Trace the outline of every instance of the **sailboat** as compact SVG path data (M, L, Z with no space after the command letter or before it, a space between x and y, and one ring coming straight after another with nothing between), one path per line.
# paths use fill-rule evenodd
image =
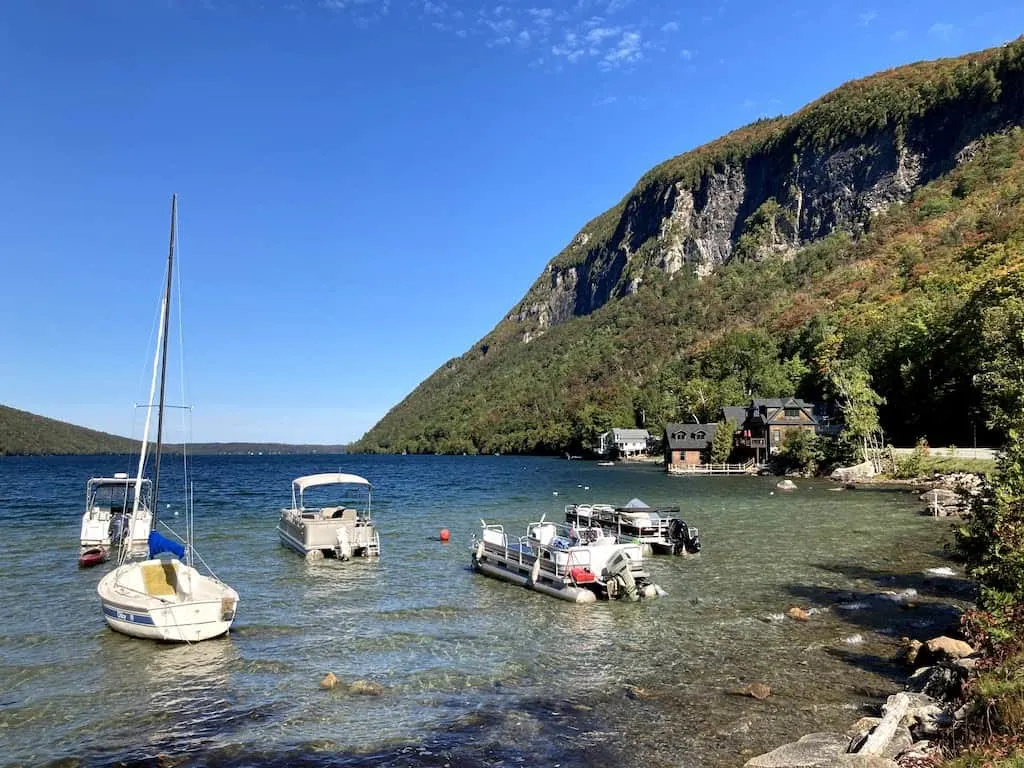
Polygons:
M238 593L211 573L204 575L193 565L197 555L191 546L192 516L191 490L187 483L188 466L186 461L186 537L183 544L156 531L164 415L168 336L177 223L177 195L172 197L170 242L168 252L166 280L151 383L151 400L159 372L160 388L151 504L152 528L148 537L148 559L135 560L130 538L119 549L117 567L100 580L97 589L106 623L114 630L135 637L175 642L195 642L216 637L227 633L234 619L239 599ZM132 514L139 514L138 491L143 481L151 413L148 409L143 443L136 480L136 502Z

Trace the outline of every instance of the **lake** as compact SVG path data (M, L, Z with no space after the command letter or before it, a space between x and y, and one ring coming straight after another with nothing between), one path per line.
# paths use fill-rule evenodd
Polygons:
M655 464L600 467L591 462L503 456L195 456L196 550L242 598L230 636L192 646L163 645L121 636L105 626L95 588L108 566L77 569L78 532L88 477L134 470L131 457L10 457L0 459L0 596L0 765L305 766L732 765L810 731L843 729L883 695L899 688L899 668L891 659L901 635L939 634L971 591L963 579L938 577L926 569L953 565L942 554L950 523L922 516L914 494L884 489L835 490L830 481L797 480L798 491L779 492L772 477L669 477ZM471 572L470 540L483 518L518 533L542 515L561 521L564 504L583 501L623 504L636 496L652 505L678 504L687 523L700 527L703 549L699 557L651 557L648 570L668 595L653 600L576 606ZM379 562L306 561L278 543L274 525L295 476L340 470L362 475L374 484L373 509L383 548ZM159 514L173 526L182 521L180 458L164 457ZM327 671L344 681L367 680L384 686L378 697L318 687ZM762 702L735 693L751 682L767 683L774 694ZM781 617L792 604L813 609L808 623ZM449 544L437 540L442 527L452 531Z

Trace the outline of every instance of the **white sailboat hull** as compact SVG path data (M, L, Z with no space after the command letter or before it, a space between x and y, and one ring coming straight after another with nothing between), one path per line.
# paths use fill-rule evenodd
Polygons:
M106 622L114 630L133 637L172 642L196 642L221 636L229 631L235 615L239 598L235 590L215 579L204 575L176 559L154 559L120 566L103 578L97 588Z

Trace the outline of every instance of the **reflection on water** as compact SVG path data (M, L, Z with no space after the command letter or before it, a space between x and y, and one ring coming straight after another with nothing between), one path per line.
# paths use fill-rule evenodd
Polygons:
M80 485L90 476L121 469L116 458L6 459L0 464L0 520L6 539L0 554L0 592L8 619L0 627L0 764L39 765L76 757L88 765L164 764L169 754L189 765L425 765L592 764L597 759L619 765L677 764L682 753L695 765L736 765L745 750L769 747L801 732L845 724L868 694L891 684L879 659L894 649L893 635L929 614L913 615L889 600L890 611L874 611L886 574L948 565L929 553L944 527L917 515L912 495L826 491L828 484L805 481L795 494L773 494L772 478L670 478L650 466L599 468L590 463L506 457L344 457L342 469L371 479L382 546L380 560L308 561L279 545L275 529L283 492L294 476L338 469L338 456L325 467L317 457L196 457L197 541L204 557L242 596L231 636L193 646L166 646L116 635L103 624L94 588L105 569L76 569ZM559 521L565 502L625 502L635 496L653 505L679 504L688 523L701 527L704 549L698 558L652 558L649 570L668 595L653 601L576 606L472 573L468 544L482 517L518 531L542 515ZM763 703L728 692L756 680L770 684L776 694ZM807 623L769 620L794 603L822 609ZM914 585L922 604L951 598L934 590L935 576ZM327 671L342 682L329 692L318 685ZM452 530L451 544L436 540L441 527ZM33 495L45 488L46 504ZM51 599L41 611L39 594Z

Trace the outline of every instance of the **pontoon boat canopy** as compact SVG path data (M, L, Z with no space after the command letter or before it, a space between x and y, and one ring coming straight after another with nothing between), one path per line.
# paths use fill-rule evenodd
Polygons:
M104 478L93 478L88 481L88 484L95 487L106 486L133 486L137 480L133 477L129 478ZM143 478L141 482L145 485L151 484L151 480L147 478Z
M307 476L299 477L292 482L295 489L301 492L310 487L317 486L343 483L364 485L369 486L372 484L367 480L357 475L341 473L324 473Z

